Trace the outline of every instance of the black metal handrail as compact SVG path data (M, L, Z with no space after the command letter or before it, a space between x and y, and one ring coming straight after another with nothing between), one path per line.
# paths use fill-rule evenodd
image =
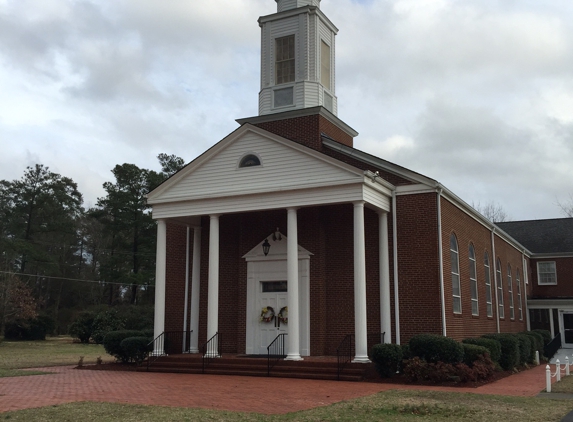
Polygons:
M346 364L350 362L355 353L354 352L354 334L347 334L344 338L339 345L337 349L337 380L340 380L340 375Z
M190 347L191 336L192 330L188 330L186 331L165 331L151 341L148 345L149 354L147 360L147 368L149 371L149 366L161 356L185 353L189 351Z
M208 367L215 358L221 357L222 343L222 334L218 332L206 342L201 346L202 360L202 372L204 373L206 368Z
M267 376L270 376L270 372L273 367L277 364L280 359L284 359L286 357L285 348L285 337L289 333L281 333L273 340L267 348L267 357L268 361L267 368Z
M551 359L555 354L562 346L561 334L559 332L544 348L544 354L547 359Z

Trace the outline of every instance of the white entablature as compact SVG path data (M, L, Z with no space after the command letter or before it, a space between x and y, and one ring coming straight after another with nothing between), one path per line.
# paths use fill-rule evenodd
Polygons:
M278 12L281 12L292 9L307 6L313 6L320 7L320 0L274 0L277 2Z
M262 115L318 106L324 107L335 115L337 114L337 100L335 90L335 37L338 30L319 8L320 0L277 0L278 13L259 18L262 34L261 69L261 89L259 95L259 114Z

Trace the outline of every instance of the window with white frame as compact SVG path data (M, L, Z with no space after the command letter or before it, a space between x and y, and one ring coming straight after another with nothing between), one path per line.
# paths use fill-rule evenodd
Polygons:
M472 315L479 316L478 297L477 272L474 246L470 243L469 250L469 269L470 279L471 301Z
M487 315L488 317L492 317L493 315L492 297L491 276L489 258L487 251L484 256L485 281L486 293Z
M296 81L295 80L295 36L293 35L288 36L275 39L275 57L276 83L277 85Z
M553 285L557 284L556 271L556 265L555 261L545 261L537 263L538 279L538 285Z
M508 287L509 301L510 315L510 319L515 319L514 301L512 275L511 267L508 263Z
M500 319L504 319L504 309L503 286L502 277L501 262L498 257L496 264L496 276L498 295L498 313Z
M454 313L462 313L461 302L461 290L460 279L459 262L459 258L458 243L455 235L453 233L450 238L450 251L451 265L452 285L453 305L453 309Z
M331 56L330 47L325 41L321 41L321 82L324 87L329 90L331 89Z
M523 320L522 296L521 289L520 273L519 269L516 269L516 284L517 288L518 304L519 320Z

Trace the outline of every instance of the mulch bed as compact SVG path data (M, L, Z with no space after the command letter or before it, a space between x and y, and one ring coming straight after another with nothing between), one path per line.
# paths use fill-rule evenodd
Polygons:
M110 363L105 363L92 365L88 365L76 366L75 369L88 370L95 370L118 371L137 371L137 365L134 363L132 363L108 362Z

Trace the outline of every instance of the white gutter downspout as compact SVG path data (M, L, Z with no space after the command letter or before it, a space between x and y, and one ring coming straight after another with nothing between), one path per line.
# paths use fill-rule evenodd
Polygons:
M399 302L398 272L398 258L397 235L397 219L396 192L395 188L392 192L392 220L393 228L392 232L393 236L393 256L394 278L394 291L395 313L395 334L396 344L400 345L400 325Z
M442 232L441 209L441 199L442 189L440 186L437 190L437 194L438 234L438 243L439 265L440 291L441 309L442 335L447 336L446 323L445 296L444 287L443 255Z
M494 241L495 226L492 226L491 236L492 250L492 265L494 276L495 300L496 298L496 313L497 333L500 333L500 327L499 304L498 292L497 269L497 262L495 250L495 239Z
M185 353L189 351L186 348L187 340L186 335L187 337L187 330L188 308L188 301L189 279L189 255L190 233L190 228L191 227L187 226L186 235L186 261L185 284L184 309L183 333L183 337L182 352Z
M522 259L523 277L522 281L523 285L523 291L522 298L524 301L525 307L524 305L527 328L528 332L529 331L531 330L530 323L529 311L527 301L527 291L528 273L528 269L526 265L525 255L525 251L522 251Z

